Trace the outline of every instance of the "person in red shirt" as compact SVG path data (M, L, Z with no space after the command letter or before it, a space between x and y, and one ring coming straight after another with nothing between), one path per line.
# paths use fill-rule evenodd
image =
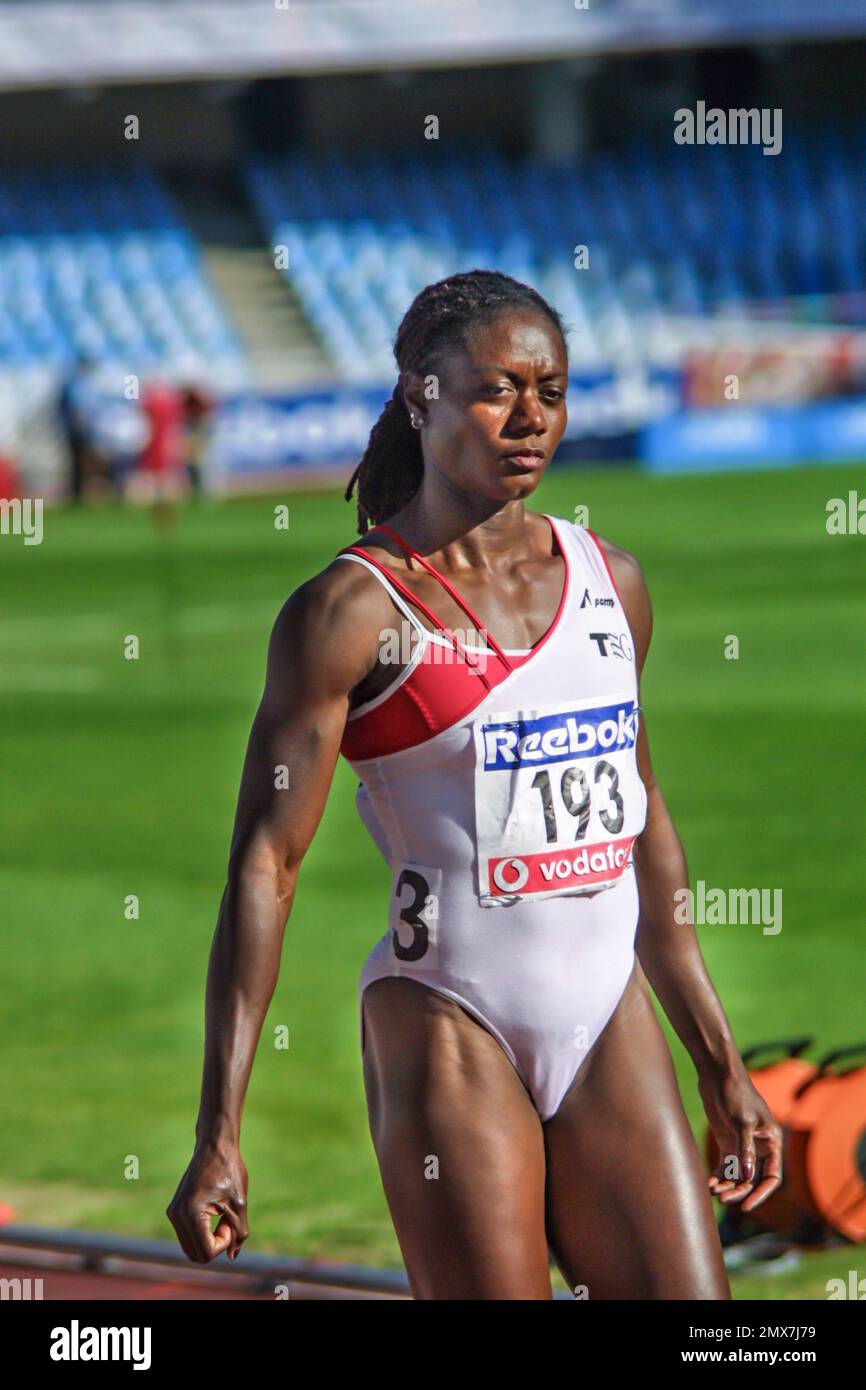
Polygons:
M141 406L149 428L149 438L142 452L139 469L149 480L149 489L154 497L176 497L182 489L184 477L184 405L182 393L167 381L155 379L147 383L142 393Z

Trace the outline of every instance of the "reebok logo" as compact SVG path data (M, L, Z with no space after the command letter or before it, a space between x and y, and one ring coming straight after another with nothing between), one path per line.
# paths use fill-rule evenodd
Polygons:
M553 763L575 757L588 757L633 748L637 737L638 707L634 700L622 703L513 721L485 724L481 727L484 749L484 771L497 771L543 763Z

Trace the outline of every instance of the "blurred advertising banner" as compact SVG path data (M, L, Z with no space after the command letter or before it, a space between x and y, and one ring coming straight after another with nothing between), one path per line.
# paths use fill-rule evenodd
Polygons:
M339 466L359 459L391 389L386 387L338 387L283 394L245 392L227 396L219 404L212 423L207 456L208 467L230 485L232 478L288 469L298 471ZM607 453L620 440L632 440L635 432L650 421L668 414L679 405L681 387L679 372L647 372L642 370L627 374L608 371L570 377L567 397L569 421L562 447L563 458L568 457L568 446L586 441L605 442Z
M685 411L650 425L640 434L639 449L643 465L652 472L694 472L741 467L784 467L801 462L856 460L866 455L866 395L856 398L805 405L750 407L732 403L723 408Z
M766 405L824 400L866 393L866 332L811 332L758 343L733 343L710 348L691 348L683 356L683 405L699 409L719 407L727 401L738 400L741 405Z

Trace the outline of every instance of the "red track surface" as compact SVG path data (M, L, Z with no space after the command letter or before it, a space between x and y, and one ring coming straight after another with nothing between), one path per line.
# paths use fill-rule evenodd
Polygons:
M188 1270L166 1269L117 1258L106 1262L113 1271L81 1268L81 1262L72 1256L19 1251L7 1246L3 1253L10 1262L0 1264L0 1279L42 1280L43 1300L232 1300L275 1301L274 1288L264 1289L256 1275L220 1274L194 1268ZM290 1299L393 1300L393 1295L334 1289L288 1281Z

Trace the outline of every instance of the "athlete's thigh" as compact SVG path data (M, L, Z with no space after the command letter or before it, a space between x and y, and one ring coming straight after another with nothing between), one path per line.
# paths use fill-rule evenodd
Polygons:
M418 1299L550 1299L552 1295L544 1213L545 1155L540 1118L512 1064L495 1037L454 1001L409 978L387 978L369 984L363 995L365 1028L364 1069L371 1132L388 1203L414 1295Z
M587 1058L558 1112L544 1126L548 1168L547 1187L548 1237L558 1265L570 1287L585 1286L589 1299L727 1299L731 1298L704 1167L681 1102L669 1047L650 1001L646 981L636 956L633 974L614 1015Z

